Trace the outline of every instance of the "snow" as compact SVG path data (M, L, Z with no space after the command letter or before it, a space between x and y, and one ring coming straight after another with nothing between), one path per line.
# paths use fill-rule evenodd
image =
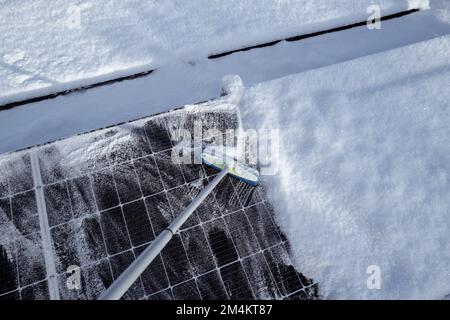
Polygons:
M204 0L191 1L175 0L160 1L114 0L100 1L82 0L32 0L16 1L0 0L0 37L2 45L0 49L0 104L69 89L117 77L144 70L166 66L178 61L194 61L212 54L351 23L365 21L368 17L367 8L373 4L379 4L385 15L413 8L424 8L428 6L429 0L263 0L238 1Z
M227 77L223 89L236 102L245 93L241 107L247 128L279 128L282 135L279 157L274 159L280 170L278 175L265 177L277 214L277 218L292 244L298 269L318 282L324 298L442 298L450 296L449 262L450 250L449 150L450 52L450 34L450 1L430 0L432 9L383 23L382 30L370 31L362 27L292 43L282 42L272 47L234 54L217 60L205 59L211 54L367 19L367 5L380 1L359 0L197 1L186 2L169 0L164 3L110 0L99 3L92 1L0 1L0 104L100 81L152 68L161 68L151 76L0 112L0 152L10 151L167 110L172 107L214 98L219 94L221 79L225 74L238 73L250 89L244 93L237 77ZM66 164L89 165L83 150L96 145L75 136ZM428 5L428 0L381 0L384 14ZM367 290L368 266L378 265L382 273L381 290ZM82 9L80 29L67 26L68 11L74 3ZM125 130L119 130L117 144L127 144L129 137ZM431 40L372 56L367 55L435 38ZM261 84L255 84L300 72L304 73ZM188 106L185 111L198 111L198 106ZM6 219L5 212L0 211L0 221ZM14 232L8 225L3 233Z
M279 170L277 175L265 177L277 215L277 220L287 235L292 247L298 269L319 283L323 298L342 299L442 299L450 293L450 199L449 195L450 183L450 35L413 45L257 85L246 90L241 105L244 126L248 129L280 129L281 139L278 156L272 157ZM381 272L381 290L368 290L367 283L369 266L378 266Z
M247 86L301 72L407 45L450 33L450 20L437 18L437 10L425 10L402 18L383 22L381 30L369 31L366 27L362 27L295 42L282 42L274 46L235 54L215 60L202 59L193 64L181 62L166 66L147 77L88 90L84 92L26 105L9 110L0 112L0 152L10 151L58 139L150 115L159 112L166 111L174 107L215 98L219 95L221 88L221 79L228 74L239 74Z

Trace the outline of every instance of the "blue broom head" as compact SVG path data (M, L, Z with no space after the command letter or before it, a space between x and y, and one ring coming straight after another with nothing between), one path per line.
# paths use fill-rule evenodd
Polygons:
M202 154L202 162L206 165L215 169L221 171L226 167L229 175L252 186L258 186L260 182L260 175L257 169L251 167L237 160L236 155L236 150L235 148L219 146L211 146L211 145L204 148Z

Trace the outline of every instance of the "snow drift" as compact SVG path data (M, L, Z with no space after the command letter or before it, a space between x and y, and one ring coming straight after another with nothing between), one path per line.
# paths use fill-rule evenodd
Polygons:
M414 45L257 85L246 92L241 103L244 125L248 128L279 128L281 135L279 155L273 159L280 169L279 175L265 177L270 186L269 191L277 213L277 219L292 244L298 269L319 283L324 298L389 299L440 299L450 293L450 125L450 37L446 36ZM369 290L367 284L372 265L380 268L381 274L381 290Z
M0 104L90 84L152 68L157 68L175 61L191 61L212 54L258 44L282 38L366 20L368 5L380 4L383 14L389 14L413 8L427 6L429 0L263 0L227 0L199 0L195 1L173 0L160 1L116 0L99 1L63 0L36 0L14 1L0 0Z

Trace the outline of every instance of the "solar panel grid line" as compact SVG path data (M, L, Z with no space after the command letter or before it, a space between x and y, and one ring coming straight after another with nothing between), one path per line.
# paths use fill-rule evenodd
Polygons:
M120 144L109 149L108 144L123 135L122 129L112 129L106 133L106 139L99 133L96 138L109 152L102 151L96 165L90 166L88 171L73 170L70 166L51 175L50 183L55 184L61 180L69 200L70 223L75 223L80 216L80 212L75 215L75 203L78 211L86 207L73 200L74 185L87 178L93 199L93 211L100 216L103 212L115 209L121 218L119 225L129 246L120 247L112 253L105 252L109 277L113 279L112 261L131 250L135 259L141 247L148 245L152 233L156 237L163 220L168 222L172 221L178 210L194 197L205 181L218 173L201 166L173 164L170 153L175 144L170 138L170 130L177 130L182 127L177 123L171 123L173 117L168 120L160 116L158 122L163 128L146 126L148 122L155 123L154 119L143 121L141 128L130 130L131 139L126 137ZM253 190L228 177L216 192L212 194L204 208L199 208L194 214L195 218L180 231L179 236L193 232L198 233L191 238L194 243L204 243L204 247L196 251L189 247L189 238L180 237L178 245L182 259L160 255L159 274L163 274L168 284L166 288L151 284L159 279L146 280L145 295L134 298L175 298L180 296L184 289L194 285L200 298L218 296L229 298L225 283L231 288L236 285L230 282L230 272L223 274L224 269L236 263L240 263L240 269L236 273L248 284L248 288L234 288L239 292L249 292L252 297L265 296L269 291L264 291L265 281L269 287L273 285L273 270L258 281L254 280L255 272L262 272L259 266L256 271L246 270L243 265L243 258L255 259L252 252L259 248L259 240L249 250L243 242L250 241L256 233L252 222L247 216L245 210L265 206L265 199L259 195L259 188ZM106 183L110 183L114 202L100 206L94 186L94 174L107 172ZM202 121L212 122L204 127L209 127L215 122L226 128L229 117L222 114L202 115ZM272 219L271 212L257 213L269 219L261 224L270 226L270 232L276 235L281 232ZM244 227L238 229L226 220L237 216L244 209ZM108 246L104 225L100 223L99 228L100 237L96 237L93 241L100 241L106 250ZM173 282L168 273L168 269L185 270L186 275ZM83 262L81 267L91 266L96 278L98 261L89 261L94 256ZM204 282L212 279L225 289L216 291ZM82 222L81 232L93 232L91 219L86 223ZM154 158L155 154L161 156L166 163L162 164ZM210 235L207 231L207 225L216 227ZM128 148L135 145L144 149L132 151ZM163 142L159 141L157 135L163 130ZM236 236L239 229L246 234L241 238ZM149 128L157 136L150 139ZM142 174L146 175L151 174L151 179L141 178ZM144 276L138 279L144 288ZM170 168L163 178L161 171ZM219 263L217 254L221 255L224 260ZM284 239L281 235L277 235L277 242ZM55 169L59 170L58 162L48 162L56 164ZM170 216L163 216L167 208ZM204 253L204 267L200 267ZM58 228L64 222L52 225ZM209 237L218 234L215 240ZM64 163L62 155L58 161ZM176 115L180 119L183 124L183 117ZM154 183L156 188L147 186ZM265 256L264 260L267 267L268 262ZM213 249L212 240L216 241ZM174 180L167 184L168 179ZM88 137L85 141L93 140ZM59 151L52 154L58 155ZM227 280L222 277L228 276Z
M258 254L264 253L274 248L283 244L284 243L280 243L268 248L261 250L252 254L245 258L251 258ZM219 270L223 268L231 265L241 260L234 260L234 261L224 264L219 267L218 265L217 269ZM205 275L213 271L206 272L208 273L198 275L197 277L200 277Z
M172 286L168 286L170 287L167 287L161 290L154 292L153 293L146 296L147 300L150 297L158 295L169 290L170 291L172 290ZM188 281L190 280L185 280Z
M191 300L200 300L200 293L197 285L195 279L191 279L187 281L177 285L172 288L172 292L174 297L174 300L184 300L182 299Z
M271 278L273 281L277 289L279 294L281 295L281 290L280 285L276 280L272 270L270 268L269 262L268 262L266 257L264 253L264 251L261 251L262 256L266 267L269 269ZM270 250L269 248L268 250Z
M175 234L171 241L163 250L161 254L164 259L165 256L164 262L166 269L168 273L169 282L172 287L192 278L193 274L192 270L189 266L189 262L187 254L179 237L179 235Z
M222 266L239 258L236 247L232 241L228 231L226 228L224 218L219 218L205 225L208 230L208 236L207 238L209 242L215 257L218 266Z
M214 270L213 270L207 274L206 274L197 278L202 280L211 275L216 275L218 280L222 287L218 289L218 290L222 289L225 296L221 295L214 295L214 300L220 299L227 298L225 299L230 299L230 297L227 291L221 274L218 269ZM200 290L203 288L199 286L200 292L200 293L204 299L207 299L208 297L207 293L211 293L207 291L205 287L205 290ZM214 294L220 294L215 287ZM204 292L204 293L201 292L205 291Z
M251 255L245 258L249 259L257 255L262 253L267 250L270 250L268 249L264 250L262 250L258 252L256 252ZM242 259L235 261L233 261L220 267L219 266L219 270L223 268L227 267L237 262L238 261L242 261ZM247 274L247 278L248 280L248 276ZM245 268L244 271L245 273Z
M309 297L309 293L308 295L307 290L315 287L317 285L313 284L311 285L310 285L306 287L294 292L289 295L283 297L283 299L284 299L297 295L299 293L304 293L305 297L306 296L305 298Z
M93 260L84 264L83 263L83 268L84 267L88 268L93 266L97 264L98 262L102 260L106 260L108 259L124 253L127 251L123 251L113 255L108 255L102 258L95 260ZM60 276L66 274L67 272L65 269L64 271L58 272L58 276Z
M52 251L53 246L51 237L48 217L45 200L43 192L43 188L42 180L37 153L36 151L30 151L30 156L33 180L35 188L35 192L39 216L42 245L44 256L45 266L47 274L48 287L50 299L55 300L59 300L59 294L55 261Z
M100 212L97 203L96 195L93 189L93 179L92 175L88 175L89 181L90 186L92 190L92 194L94 199L94 204L96 207L96 212L99 216L100 214ZM105 232L102 227L101 222L99 225L102 239L105 250L106 250L107 246L105 238ZM113 273L113 272L111 264L108 256L108 264L111 275L112 277Z
M11 232L6 238L12 237L12 241L7 241L6 245L2 240L2 249L0 252L2 260L7 260L11 261L11 255L13 255L12 259L14 264L12 270L8 271L7 267L11 268L10 263L6 266L4 266L4 262L2 261L2 269L0 275L0 283L7 283L6 288L0 288L0 296L9 294L17 290L20 290L19 273L17 257L17 250L15 240L16 236L15 232ZM5 198L1 199L2 205L0 208L8 218L12 219L12 211L11 198L9 190L9 182L7 182L8 193ZM7 248L3 248L4 247L12 247L12 252L8 252ZM11 274L12 271L15 275L11 276L10 272ZM6 205L6 213L4 206Z
M282 268L290 270L284 271L280 270L279 264L272 266L268 260L269 266L270 271L271 270L272 274L277 274L282 277L281 281L277 281L278 285L283 285L283 288L279 288L281 293L285 296L289 296L291 292L289 292L289 287L293 285L300 285L301 289L305 287L297 273L292 271L289 267L290 265L292 268L292 263L288 263L287 265L283 265ZM267 261L268 254L272 257L271 261L276 259L273 259L275 250L281 248L285 250L284 242L271 248L264 253ZM286 291L286 295L282 293Z
M176 187L170 190L167 190L167 196L169 201L169 205L171 209L173 219L175 219L181 212L184 208L188 206L193 199L200 193L200 190L194 191L195 195L193 197L189 192L190 186L195 184L188 184L185 182L184 184ZM180 227L180 230L184 230L187 227L197 225L192 221L196 220L199 221L195 210L184 224L184 225ZM181 196L175 198L171 196L178 192L182 192ZM187 195L184 191L188 191ZM201 182L201 178L199 181Z
M227 229L230 236L230 238L235 248L236 252L238 256L239 257L237 261L242 265L242 261L243 257L242 257L237 245L235 241L233 236L232 235L228 225L224 219L226 229ZM242 268L244 272L243 272L249 284L250 284L250 281L247 274L246 274L244 269ZM255 295L251 286L250 287L251 292L252 290L253 295Z
M226 290L226 289L223 278L221 274L218 269L214 270L211 272L216 272L216 273L221 285L222 285L222 288L228 300L229 298L230 300L230 297L227 291Z
M133 160L137 160L145 158L150 155L146 154L132 159L127 159L122 161L111 163L108 162L100 167L97 167L90 171L91 174L97 173L105 169L108 169L113 167L116 165L127 163L131 162ZM171 151L172 147L170 147L167 149L161 150L157 152L154 152L154 154L165 153L163 152ZM72 176L70 178L79 177L84 175L84 173L78 175ZM55 183L60 180L65 180L69 178L63 178L65 179L59 179L52 182L53 183ZM41 149L45 150L45 147L49 147L47 146L46 146ZM62 141L57 141L60 142L64 142ZM46 184L50 184L52 183L48 183Z
M270 247L266 249L259 251L253 254L248 257L249 258L256 255L260 253L262 253L271 249L275 247L280 245L281 244L277 244L272 247ZM227 267L237 262L235 261L234 261L217 268L219 270L223 268ZM214 272L214 270L213 270L204 274L198 275L197 278L201 277L212 272ZM179 283L181 284L190 280L186 280L186 281ZM164 291L166 289L164 289L160 291ZM177 285L179 285L178 283ZM169 288L171 288L170 286Z
M140 277L142 284L143 284L145 296L148 296L160 291L165 290L170 287L169 280L167 273L161 254L159 254L155 259L151 265L146 269ZM135 256L137 256L145 250L146 246L142 246L135 250Z
M280 225L277 223L276 222L274 218L275 217L273 208L269 202L265 200L266 201L262 201L262 205L265 207L265 211L270 219L276 230L280 238L285 242L287 242L287 239L285 235L280 228Z
M241 259L247 256L255 251L259 251L260 247L256 239L256 235L254 233L250 223L242 210L240 210L224 218L226 224L231 236L234 241L239 255ZM231 229L230 224L233 224L233 229ZM249 239L249 242L244 240Z
M16 292L20 295L22 291L30 287L36 286L36 285L41 283L43 282L47 282L47 278L44 278L46 279L36 281L36 282L31 283L26 285L22 287L20 287L20 286L14 289L7 292L2 293L0 296L0 297L4 296L9 295Z
M200 229L203 234L205 239L206 239L206 244L209 250L212 255L213 260L215 268L212 270L202 275L198 275L197 278L199 278L215 271L216 270L218 270L218 265L213 253L211 246L208 240L205 232L202 226L203 226L203 223L201 221L200 225ZM219 279L224 289L225 289L225 284L224 286L223 280L220 274L220 272L217 272ZM201 291L199 287L199 291L201 295ZM225 290L224 290L227 295L227 297L229 297Z
M142 197L141 197L145 212L146 217L147 217L150 228L154 238L158 236L154 231L153 225L150 218L146 204L145 198L139 178L137 180L138 187L140 191ZM134 160L132 163L134 169L137 175L136 169L134 165Z
M268 268L264 268L264 262L261 263L261 259L262 254L258 254L251 258L244 258L242 261L243 270L252 286L254 294L257 299L267 300L268 299L275 299L280 297L277 288L274 284L273 280L270 275ZM271 283L268 283L267 274L268 272ZM272 285L272 287L268 286Z
M149 213L145 199L144 193L142 187L140 179L138 177L138 186L140 190L146 213L147 216L150 224L153 235L156 237L159 236L155 233L154 229ZM132 163L133 167L136 173L137 174L138 174L135 166L135 162L133 158ZM161 178L158 169L159 178L161 181ZM161 183L162 185L162 180Z
M121 210L122 215L125 222L125 226L130 243L132 245L131 249L135 249L133 247L132 241L128 227L126 221L125 216L123 210L123 204L120 203L119 205ZM115 189L118 197L120 202L119 190L118 192L117 184L113 173L113 180ZM131 159L131 163L133 166L134 169L133 161ZM142 195L142 190L140 187L140 189ZM151 225L151 222L149 218L149 222ZM134 256L134 251L133 254ZM139 182L139 179L138 180Z
M100 212L108 210L126 205L134 202L137 200L142 199L144 200L152 196L157 195L163 193L167 193L168 191L172 191L180 187L187 186L196 182L199 182L203 180L203 178L194 181L190 183L186 183L186 181L184 184L173 187L174 188L165 189L159 192L146 196L144 196L141 198L134 199L126 202L122 202L114 206L110 207L106 209L99 209ZM47 185L48 186L56 185L62 181L66 181L67 180L61 180L61 181L55 182L51 184ZM108 168L104 168L94 172L92 173L94 174L103 171ZM75 178L83 178L84 176L85 175L81 175ZM117 187L115 184L116 189L116 193L118 196ZM72 179L67 179L68 181ZM25 193L27 192L23 192L21 193Z
M20 298L21 292L21 291L27 288L35 285L43 281L41 279L33 282L25 283L27 284L22 285L22 282L20 278L20 272L18 263L17 248L16 241L13 241L12 244L14 246L14 250L16 255L14 260L14 267L16 271L16 284L15 284L13 289L8 291L3 292L0 296L0 297L4 296L9 295L16 292L19 296ZM44 277L44 281L47 281L46 277L45 279ZM4 284L3 280L0 284Z
M99 168L93 170L88 173L80 173L75 175L71 175L68 177L64 177L60 179L51 181L52 182L47 183L43 183L44 186L52 186L62 182L68 182L75 179L85 177L87 174L92 175L111 169L112 170L115 166L119 165L130 164L134 161L135 161L148 158L148 157L152 155L146 155L131 160L127 160L122 162L107 165L103 167ZM15 193L14 195L22 194L34 189L29 189L31 190L26 190Z
M246 276L242 277L243 273L245 275L240 261L237 261L227 266L220 269L220 271L224 280L225 287L227 288L230 299L235 300L251 300L255 299L253 291L249 282Z
M184 229L181 231L187 231L193 228L198 227L199 224L203 225L208 223L209 222L213 222L221 218L225 218L230 216L234 214L243 210L244 209L237 209L237 210L224 213L219 217L214 217L208 220L202 221L197 225L191 226ZM254 207L258 205L263 204L263 202L258 202L260 203L253 204L250 206L243 208L249 208Z
M9 284L10 286L5 289L3 287L0 296L5 296L17 291L20 294L21 287L20 289L19 271L17 257L17 250L16 245L14 239L12 243L12 244L14 252L13 251L14 255L13 261L14 259L14 265L15 273L14 282ZM0 283L5 283L5 278L7 281L10 275L6 274L6 270L2 270L3 275L0 275L2 279ZM13 236L15 236L14 233ZM11 281L10 278L9 281ZM2 254L3 256L3 251Z
M200 225L194 228L187 231L180 232L181 239L184 246L195 278L200 274L207 272L216 268L217 266L215 262L214 258L206 237ZM199 237L194 237L193 233L199 234Z
M124 270L134 261L135 261L136 257L134 250L129 250L117 255L113 258L108 259L110 260L111 267L115 266L117 268L113 268L113 279L117 279ZM122 300L136 299L136 298L140 299L145 296L143 283L142 282L141 277L139 277L125 294L122 298ZM125 260L125 261L120 261L120 259ZM117 263L113 263L114 260ZM125 262L122 265L121 262Z

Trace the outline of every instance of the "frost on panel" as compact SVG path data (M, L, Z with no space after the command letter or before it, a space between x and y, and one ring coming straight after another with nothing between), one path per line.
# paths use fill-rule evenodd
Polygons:
M51 244L50 261L55 267L59 292L62 299L96 299L172 221L199 193L211 180L217 172L201 164L182 164L172 161L172 152L180 142L181 134L187 132L193 136L197 127L203 134L201 143L210 144L224 143L220 133L240 126L240 119L235 107L224 102L211 101L201 107L191 106L164 114L108 128L48 144L36 148L43 185L42 191ZM280 275L287 260L265 256L271 246L281 245L283 240L264 202L265 193L252 190L227 176L205 200L162 252L127 293L123 299L201 299L234 298L239 299L268 298L284 298L295 291L287 291L278 283L287 277L301 279L292 266L287 275ZM48 288L36 194L33 188L30 159L26 152L5 157L0 163L0 172L7 172L0 178L0 257L2 282L0 295L25 299L48 299ZM26 176L32 179L27 184ZM187 144L188 149L196 145ZM217 131L209 132L212 127Z

